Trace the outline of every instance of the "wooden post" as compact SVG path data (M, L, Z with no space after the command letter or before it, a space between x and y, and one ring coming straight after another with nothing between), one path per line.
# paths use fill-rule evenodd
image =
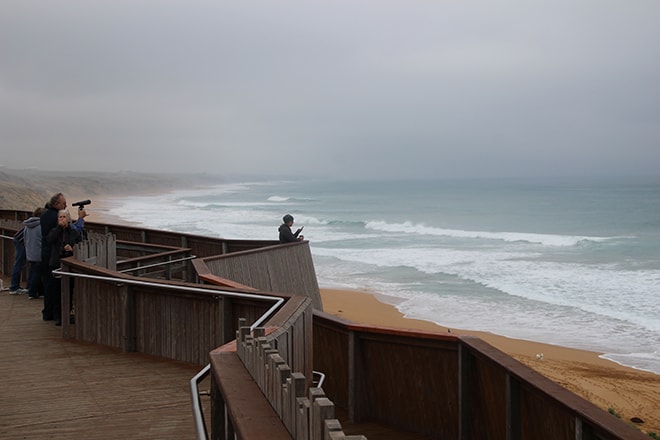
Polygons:
M348 416L349 420L356 422L360 420L358 400L359 393L357 388L359 384L358 375L358 364L357 357L358 343L355 331L349 331L348 336L348 361L347 365L348 387Z
M282 391L281 404L282 412L280 417L288 432L294 437L294 430L293 426L294 414L293 409L291 405L293 389L293 383L290 375L282 387Z
M323 439L331 439L334 437L338 439L343 438L344 434L342 430L341 423L336 419L326 419L324 422L324 426ZM341 435L341 437L338 436Z
M283 363L277 366L277 375L275 395L275 410L283 421L288 401L285 401L285 396L284 389L287 385L287 381L291 375L291 369L287 364Z
M69 334L70 328L70 321L71 299L70 294L72 286L72 279L68 276L62 276L60 281L61 285L61 298L60 302L62 326L62 337L66 339L73 337ZM72 269L66 263L62 263L62 272L68 272Z
M310 404L308 425L308 429L309 433L308 436L309 440L317 440L316 433L318 429L318 421L315 425L315 419L314 404L318 399L325 398L325 394L322 388L312 387L307 390L308 398ZM334 414L333 416L330 418L334 418Z
M301 397L297 399L296 433L295 440L309 440L310 438L309 424L310 412L310 400L304 397Z
M267 370L267 377L265 394L278 414L282 411L277 408L279 394L277 389L280 385L278 378L278 370L280 365L284 365L285 363L281 356L275 352L268 355Z
M121 307L120 325L121 327L121 350L125 352L131 352L136 351L136 334L135 311L135 296L132 288L127 285L123 285L120 289Z
M312 404L312 435L311 440L323 440L323 436L326 419L333 419L335 416L334 404L326 397L315 398Z
M218 296L214 295L214 300L219 310L218 316L220 317L220 322L215 325L218 325L218 329L221 333L219 342L224 345L234 339L238 339L238 336L233 327L232 310L232 302L231 298ZM239 324L238 329L242 326Z
M226 406L222 393L220 392L215 378L213 374L211 374L211 412L210 417L211 433L212 435L211 440L225 440L226 424L226 420L225 416Z
M245 364L245 340L250 331L249 327L246 324L246 318L239 318L238 323L238 329L236 332L235 338L237 341L237 354L243 361ZM227 309L229 305L224 303L223 299L223 306L226 315L228 313Z
M468 440L470 437L470 388L469 390L470 382L471 360L469 351L463 342L459 341L458 348L458 362L459 368L458 377L459 422L458 431L460 440Z
M306 378L301 372L293 372L290 378L289 400L288 405L290 408L291 415L290 426L286 426L293 438L297 438L297 431L298 427L297 418L299 417L298 404L298 399L304 398L306 386Z
M505 377L506 387L506 436L507 440L521 440L521 425L520 392L520 383L508 373Z
M255 339L256 346L255 351L255 359L254 357L255 371L253 375L259 387L265 392L266 385L268 381L266 370L267 370L268 358L269 354L272 353L272 347L265 336L261 336Z

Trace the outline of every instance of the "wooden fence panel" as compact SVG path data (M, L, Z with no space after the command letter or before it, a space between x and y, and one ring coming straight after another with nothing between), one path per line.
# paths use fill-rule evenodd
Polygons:
M105 268L112 270L116 270L116 260L117 250L116 237L112 234L100 234L92 232L88 234L88 238L77 244L74 248L74 255L76 259Z
M325 372L329 379L324 386L329 399L347 410L351 421L369 420L432 438L454 438L462 440L491 439L585 440L644 439L644 434L624 423L477 338L358 325L315 311L314 315L315 369Z
M63 260L63 272L74 271L84 276L110 277L113 281L65 276L73 279L73 305L75 313L75 324L70 324L66 319L63 323L64 335L68 337L118 348L128 351L134 350L147 354L202 365L208 362L208 352L234 338L234 331L239 325L226 321L237 313L231 309L235 307L242 313L257 319L273 305L272 301L262 301L246 298L229 298L216 288L207 285L208 292L187 291L188 288L200 286L179 282L149 281L90 265L70 258ZM131 281L142 283L135 285Z
M314 308L322 311L322 303L319 289L310 249L307 242L299 242L290 244L274 246L247 251L205 258L204 261L212 274L261 290L273 292L284 292L311 297Z

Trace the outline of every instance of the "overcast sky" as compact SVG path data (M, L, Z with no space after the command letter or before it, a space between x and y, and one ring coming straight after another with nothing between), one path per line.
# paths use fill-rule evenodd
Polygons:
M278 1L215 0L1 0L0 11L0 164L8 167L71 170L236 173L261 173L270 175L395 178L660 174L660 3L656 0L557 0L549 1L377 0Z

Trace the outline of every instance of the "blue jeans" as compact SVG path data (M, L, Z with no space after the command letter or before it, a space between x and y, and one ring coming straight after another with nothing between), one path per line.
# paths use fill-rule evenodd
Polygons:
M10 290L12 291L16 290L20 288L21 275L25 268L26 264L26 253L24 244L13 238L13 242L15 251L15 260L11 277L11 281Z

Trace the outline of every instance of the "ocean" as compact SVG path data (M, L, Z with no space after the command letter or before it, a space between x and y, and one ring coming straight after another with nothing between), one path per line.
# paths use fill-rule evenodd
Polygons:
M660 373L660 178L575 178L567 179L518 179L406 181L281 181L228 183L206 188L107 200L109 213L150 228L237 239L277 239L282 216L288 212L295 217L294 230L301 225L310 244L320 287L366 290L381 294L408 317L429 320L448 327L485 331L510 337L602 352L603 357L630 367Z

